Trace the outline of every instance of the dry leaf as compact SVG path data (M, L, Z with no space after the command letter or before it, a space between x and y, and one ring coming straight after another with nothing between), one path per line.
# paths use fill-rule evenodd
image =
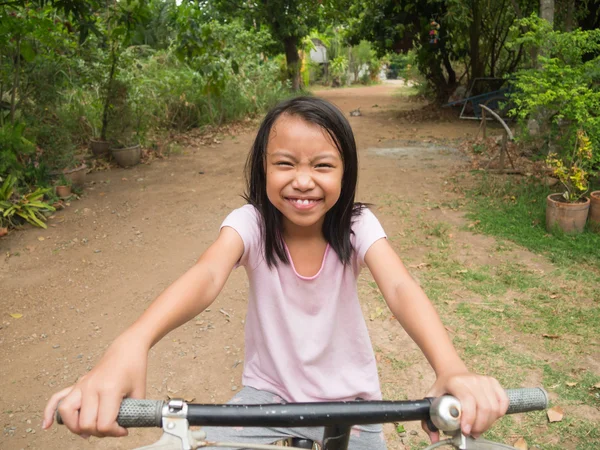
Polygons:
M516 449L523 450L528 450L528 445L524 438L522 437L521 436L518 440L513 443L513 445Z
M552 339L557 339L561 337L558 335L543 334L541 335L545 338Z
M460 269L462 270L457 270L456 273L459 274L463 274L468 272L468 270L466 269Z
M8 234L8 228L6 227L0 227L0 237L4 236Z
M550 423L562 421L563 417L564 417L564 413L563 409L559 406L554 406L556 407L551 408L547 411L547 415Z
M44 241L45 239L45 238L40 236L39 238L38 236L38 240L40 241Z
M559 296L557 294L553 294L551 295L550 296L551 299L555 299Z
M10 316L15 319L19 319L22 318L23 315L19 313L11 313Z
M595 384L592 387L592 389L600 389L600 382Z
M571 387L573 387L577 385L579 383L575 382L566 382L566 386Z

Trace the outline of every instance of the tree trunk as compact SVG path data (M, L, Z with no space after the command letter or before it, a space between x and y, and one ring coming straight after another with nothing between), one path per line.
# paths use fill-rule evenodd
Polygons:
M297 91L300 87L300 58L298 52L298 43L299 39L295 36L284 38L284 45L286 57L286 61L288 70L288 76L292 83L292 90Z
M567 11L565 21L565 32L569 32L573 31L575 18L574 19L575 13L575 0L567 0Z
M21 39L17 37L16 58L16 64L15 68L13 84L13 88L11 93L10 114L10 119L11 125L14 125L16 109L16 94L19 89L20 79L20 64L21 60L20 47Z
M114 45L111 50L111 67L107 84L106 96L103 110L102 123L101 134L100 139L106 142L106 135L108 124L108 113L110 105L112 90L112 86L115 74L117 63L117 57Z
M540 17L548 22L552 25L554 24L555 0L540 0Z
M473 19L470 28L470 34L469 32L470 41L471 77L471 81L484 75L484 68L483 64L480 60L480 42L482 15L483 11L479 0L473 0L471 4L472 14Z

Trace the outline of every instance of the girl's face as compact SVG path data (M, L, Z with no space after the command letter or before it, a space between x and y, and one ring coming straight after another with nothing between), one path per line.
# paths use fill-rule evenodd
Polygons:
M317 227L320 231L326 212L333 207L340 197L342 183L343 165L340 153L325 131L317 125L311 124L297 117L281 115L272 126L268 145L265 164L267 197L270 201L284 216L284 229L288 232L294 227Z

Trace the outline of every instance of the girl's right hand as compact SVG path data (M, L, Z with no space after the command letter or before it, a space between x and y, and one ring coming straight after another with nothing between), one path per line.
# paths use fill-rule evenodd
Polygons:
M92 371L85 375L74 385L55 393L48 402L44 411L44 416L42 428L47 429L52 425L56 411L60 413L63 423L72 432L86 438L92 435L98 437L111 436L118 437L128 435L127 430L117 424L116 420L121 402L125 397L136 398L145 398L145 392L148 349L135 344L135 339L127 339L123 335L110 346L106 353Z

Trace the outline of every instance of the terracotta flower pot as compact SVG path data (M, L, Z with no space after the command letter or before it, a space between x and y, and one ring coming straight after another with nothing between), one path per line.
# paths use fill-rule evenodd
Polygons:
M590 193L590 203L589 219L590 225L594 231L600 232L600 191L594 191Z
M63 173L66 178L71 181L72 185L78 187L83 187L85 182L87 166L86 164L82 164L82 165L72 169L67 169L63 170Z
M135 165L139 163L141 158L141 148L139 144L131 147L121 148L112 148L111 151L113 157L121 167L130 167Z
M547 197L546 220L546 228L550 233L556 225L565 233L579 233L583 232L586 223L591 201L587 198L583 198L579 201L574 203L565 202L561 193L552 194Z
M64 185L60 185L55 187L55 191L57 196L60 198L66 198L70 196L72 192L71 186Z
M98 158L108 157L110 153L110 144L108 141L96 140L92 139L90 142L90 148L94 156Z

